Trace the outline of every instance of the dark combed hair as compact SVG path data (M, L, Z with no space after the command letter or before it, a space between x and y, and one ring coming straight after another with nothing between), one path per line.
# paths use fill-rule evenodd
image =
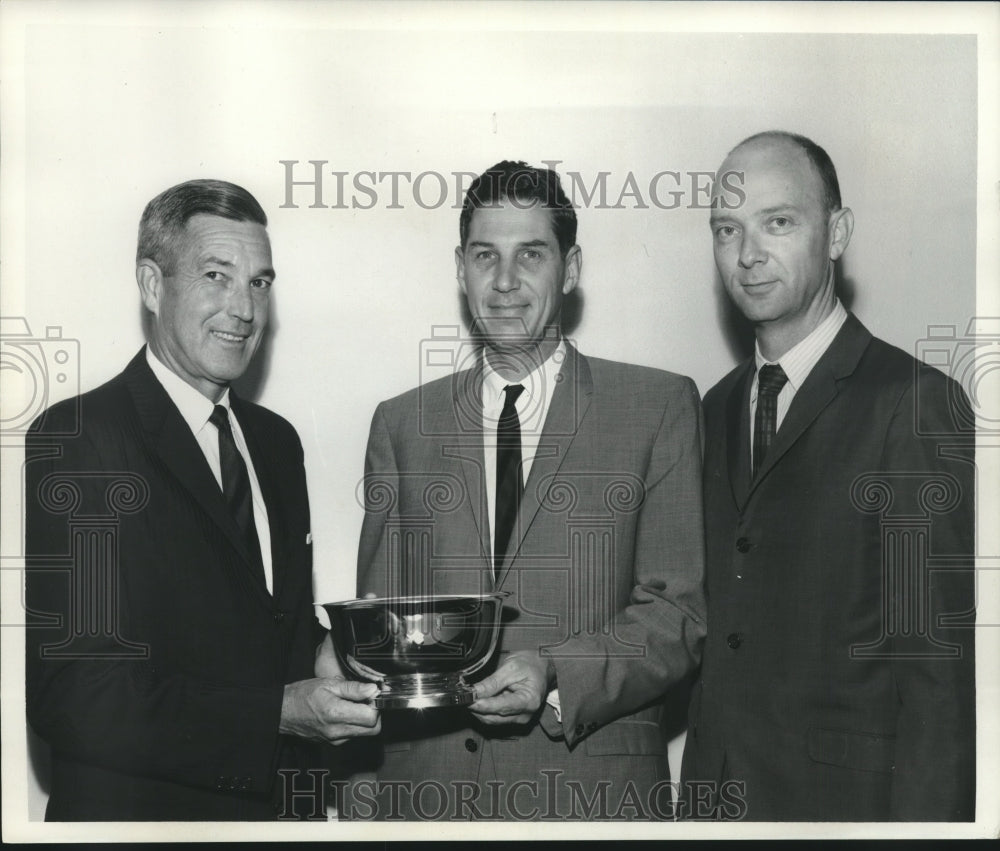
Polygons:
M461 248L466 246L473 214L476 209L494 206L511 201L521 204L537 203L549 211L562 258L576 243L577 221L575 209L563 190L558 173L552 170L536 168L520 161L509 161L505 160L489 168L474 180L465 196L459 223Z
M828 211L834 211L840 209L842 205L839 183L835 167L830 157L822 147L810 139L802 135L784 131L772 130L755 134L742 141L734 150L748 143L761 140L774 139L787 141L797 146L802 150L819 174L824 190L824 203Z
M178 184L162 192L147 204L140 220L136 261L151 259L160 266L164 274L171 274L174 260L174 251L177 239L190 218L198 214L214 215L236 221L250 221L267 227L266 214L256 199L244 188L229 182L210 179L197 179Z

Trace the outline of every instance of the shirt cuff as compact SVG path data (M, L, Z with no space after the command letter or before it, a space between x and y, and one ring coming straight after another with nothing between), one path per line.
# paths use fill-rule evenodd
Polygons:
M561 708L558 689L554 689L549 692L546 698L546 703L553 708L557 721L562 723Z

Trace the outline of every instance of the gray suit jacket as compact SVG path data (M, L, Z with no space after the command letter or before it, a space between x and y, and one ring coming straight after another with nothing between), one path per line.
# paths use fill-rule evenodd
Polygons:
M663 693L697 665L705 632L699 397L691 379L652 369L585 357L569 346L528 480L506 562L494 581L490 561L490 537L483 469L481 370L477 367L428 384L381 404L374 414L366 460L366 514L359 550L358 592L407 594L476 592L496 588L510 592L499 654L528 650L551 656L556 667L562 719L544 707L538 723L516 728L478 728L468 710L394 711L385 715L385 753L378 777L419 783L432 778L444 788L452 805L447 816L471 817L460 796L475 795L479 812L514 816L546 816L542 800L554 801L561 815L598 816L603 805L614 813L631 786L644 802L630 814L656 816L646 798L659 781L667 781L665 745L659 721ZM401 806L405 815L438 816L427 797L424 809ZM502 784L490 800L486 782ZM661 783L660 810L669 798Z

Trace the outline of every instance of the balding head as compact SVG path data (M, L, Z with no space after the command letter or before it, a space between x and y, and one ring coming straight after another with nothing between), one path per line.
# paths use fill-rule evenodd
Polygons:
M742 149L773 149L777 152L784 151L789 156L794 157L794 151L798 151L809 163L821 185L821 199L824 207L828 212L840 209L842 205L839 182L834 164L825 150L807 137L785 131L772 130L755 134L745 139L729 152L727 160ZM725 163L720 171L726 171Z
M756 327L758 341L766 358L775 359L806 337L833 309L836 302L833 265L847 247L854 226L851 210L840 206L836 175L824 151L809 141L789 133L771 132L747 138L732 150L721 167L711 217L716 264L728 292L738 308ZM724 204L719 187L732 186L727 171L741 182L740 204Z

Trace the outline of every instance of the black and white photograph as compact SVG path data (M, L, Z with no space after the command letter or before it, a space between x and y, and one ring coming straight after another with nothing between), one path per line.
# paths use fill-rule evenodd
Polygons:
M996 3L433 2L6 0L0 6L0 638L2 642L2 816L4 841L383 841L420 839L997 838L1000 827L1000 532L995 522L1000 465L1000 9Z

